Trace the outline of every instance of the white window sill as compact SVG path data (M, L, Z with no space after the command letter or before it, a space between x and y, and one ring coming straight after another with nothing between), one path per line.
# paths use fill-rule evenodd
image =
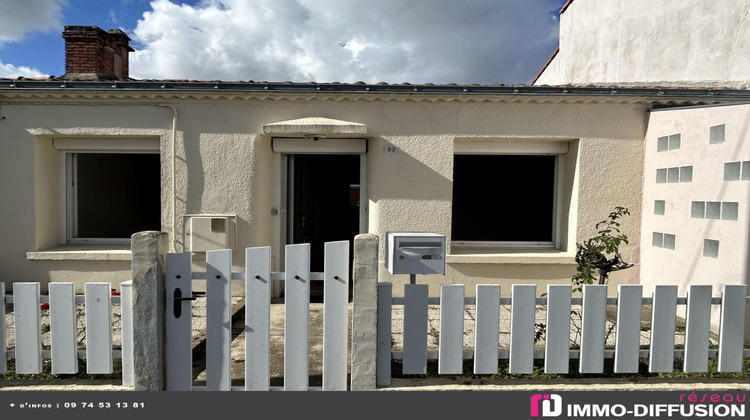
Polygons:
M572 252L563 251L556 249L534 248L491 248L467 247L453 246L451 250L451 254L446 257L447 264L542 264L575 265L575 254Z
M65 245L38 251L30 251L26 253L26 260L57 261L131 261L131 257L130 244L118 244L96 245L86 244L88 245Z

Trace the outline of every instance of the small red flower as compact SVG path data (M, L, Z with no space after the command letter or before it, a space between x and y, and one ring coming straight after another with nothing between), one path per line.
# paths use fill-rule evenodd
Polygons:
M40 309L43 310L49 310L50 307L49 303L43 303L40 305Z

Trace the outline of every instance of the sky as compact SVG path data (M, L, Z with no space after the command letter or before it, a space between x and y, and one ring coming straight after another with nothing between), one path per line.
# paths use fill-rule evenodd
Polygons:
M61 36L64 25L95 25L105 30L116 28L124 30L131 39L130 77L140 79L191 79L196 80L257 81L403 83L513 84L530 83L558 44L558 11L566 0L0 0L0 77L60 75L64 74L64 42Z

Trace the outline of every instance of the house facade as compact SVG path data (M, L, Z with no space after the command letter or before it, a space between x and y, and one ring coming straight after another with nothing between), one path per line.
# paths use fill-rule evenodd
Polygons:
M380 258L383 262L386 231L426 231L447 235L446 275L417 276L436 296L439 284L465 283L467 294L473 294L475 283L534 283L542 294L546 284L567 283L575 272L575 244L595 234L595 225L617 205L631 209L622 226L630 241L622 256L639 268L651 243L652 190L645 187L654 173L647 149L652 139L665 135L652 124L652 108L714 104L729 105L749 101L750 91L731 89L545 86L386 85L158 80L131 80L127 72L127 41L119 31L106 32L94 27L66 27L66 75L42 80L0 79L0 164L4 168L0 191L4 235L0 239L0 261L6 281L122 282L130 278L129 234L142 230L168 231L172 252L193 252L197 265L206 249L232 248L239 271L245 246L273 246L272 270L283 271L283 245L291 243L312 242L313 271L322 271L319 247L322 241L352 239L355 234L369 232L381 237ZM648 272L635 268L612 274L611 284L639 283ZM409 276L391 276L381 265L380 281L394 281L397 294Z

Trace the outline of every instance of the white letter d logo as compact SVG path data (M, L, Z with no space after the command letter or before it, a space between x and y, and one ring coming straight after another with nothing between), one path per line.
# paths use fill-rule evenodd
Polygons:
M557 394L549 394L549 399L542 399L542 417L556 417L562 415L562 398Z

